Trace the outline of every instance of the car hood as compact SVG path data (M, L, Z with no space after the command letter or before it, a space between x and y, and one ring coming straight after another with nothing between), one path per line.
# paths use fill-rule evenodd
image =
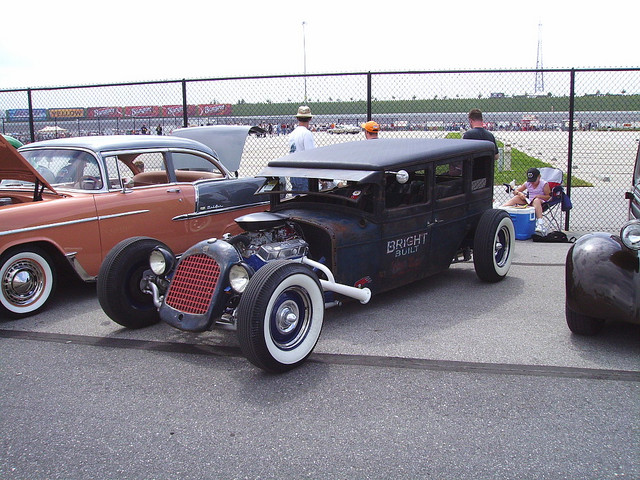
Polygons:
M255 126L215 125L217 126L210 126L192 127L177 129L172 132L172 135L190 139L200 142L215 151L219 159L226 168L232 172L236 172L239 168L242 154L247 135L251 133L265 133L262 128Z
M57 193L55 190L21 154L0 134L0 180L10 179L34 183L38 183L55 193Z

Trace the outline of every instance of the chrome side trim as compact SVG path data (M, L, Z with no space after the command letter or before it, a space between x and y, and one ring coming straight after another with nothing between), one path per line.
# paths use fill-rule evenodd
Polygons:
M4 236L12 234L22 233L46 229L66 226L114 218L150 212L147 210L137 210L139 211L125 212L111 215L90 217L69 221L35 226L18 229L8 230L0 232L0 236Z
M217 214L222 213L234 211L242 209L249 207L265 205L269 205L269 202L257 202L257 203L241 205L242 206L236 206L217 209L213 209L205 211L185 214L179 215L171 219L174 221L183 221Z
M145 213L149 213L151 211L148 209L143 209L145 210L140 210L128 212L124 212L115 214L107 215L98 217L98 220L104 220L113 218L117 218L127 216L141 214Z
M88 218L73 220L74 221L60 222L51 224L41 225L36 226L4 231L0 232L0 236L3 236L12 234L21 233L39 230L58 227L72 225L76 224L85 223L98 220L98 217L88 217Z

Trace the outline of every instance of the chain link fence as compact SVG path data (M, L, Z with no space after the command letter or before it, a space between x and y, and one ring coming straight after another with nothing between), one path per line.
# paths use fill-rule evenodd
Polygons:
M358 124L371 119L381 124L381 138L458 138L468 126L467 114L473 107L482 110L487 128L494 133L501 149L495 176L495 204L499 205L508 199L504 183L524 181L525 171L532 166L553 166L564 171L564 184L575 206L564 221L566 230L579 231L601 230L615 232L627 217L628 205L623 195L630 187L633 166L640 136L640 69L570 69L558 70L393 72L229 78L0 90L0 110L1 132L15 137L25 143L50 138L85 135L135 134L164 135L184 126L227 124L261 125L266 133L247 139L240 175L256 175L267 162L288 153L287 135L296 125L294 116L300 104L308 103L314 116L311 124L317 146L364 139Z

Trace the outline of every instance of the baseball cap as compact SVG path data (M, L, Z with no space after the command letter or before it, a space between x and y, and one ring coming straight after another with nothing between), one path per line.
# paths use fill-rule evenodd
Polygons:
M360 124L362 128L369 132L378 132L380 129L379 124L374 121L369 121L365 123Z
M527 181L530 182L535 182L538 177L540 176L540 171L536 168L530 168L527 172Z

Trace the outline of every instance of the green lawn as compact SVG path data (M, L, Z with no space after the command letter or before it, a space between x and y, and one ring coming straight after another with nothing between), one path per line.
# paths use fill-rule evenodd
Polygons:
M499 185L510 182L515 179L517 185L522 184L526 178L526 172L529 168L554 167L551 164L544 162L521 151L512 147L511 152L511 164L512 170L508 170L498 171L498 165L496 161L494 176L494 185ZM571 182L572 187L592 187L592 184L572 175ZM461 133L455 132L448 133L446 138L457 139L461 139ZM503 148L504 146L502 142L498 141L498 147ZM565 178L565 185L567 183Z

